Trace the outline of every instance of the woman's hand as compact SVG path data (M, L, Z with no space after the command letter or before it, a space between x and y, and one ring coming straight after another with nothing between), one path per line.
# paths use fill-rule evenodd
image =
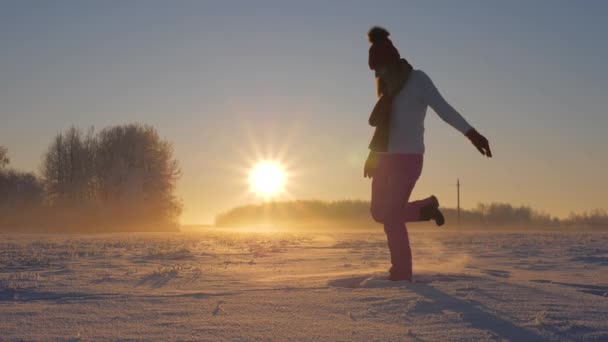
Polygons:
M470 129L466 134L466 135L472 143L479 151L482 155L486 156L491 158L492 156L488 140L474 129Z
M374 151L370 151L364 166L364 178L368 178L366 177L372 178L375 170L377 166L377 156L375 152Z

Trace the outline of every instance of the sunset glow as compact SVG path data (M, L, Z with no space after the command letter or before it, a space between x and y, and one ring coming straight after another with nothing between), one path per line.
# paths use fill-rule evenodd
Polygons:
M263 161L257 163L251 170L249 174L249 182L251 191L263 197L268 197L279 194L284 191L285 182L286 180L286 173L283 167L280 163L273 161Z
M608 341L608 67L608 1L447 1L243 1L91 1L73 0L33 1L5 0L0 7L0 275L0 341L354 341Z

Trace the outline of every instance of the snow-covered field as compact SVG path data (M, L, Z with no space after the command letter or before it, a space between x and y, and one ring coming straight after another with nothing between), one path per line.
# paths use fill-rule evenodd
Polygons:
M78 235L0 235L0 340L96 341L135 340L250 341L285 340L346 341L608 341L608 233L574 233L458 232L435 228L412 230L410 236L413 246L416 283L392 282L381 279L388 266L388 254L382 229L373 232L289 233L277 231L243 232L213 230L197 233Z

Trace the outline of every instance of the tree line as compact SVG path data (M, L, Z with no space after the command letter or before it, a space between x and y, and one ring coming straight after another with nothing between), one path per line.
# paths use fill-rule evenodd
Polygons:
M283 225L290 226L311 226L315 225L334 226L342 226L354 228L372 227L376 223L371 218L369 201L352 200L332 201L306 200L296 201L278 201L247 205L236 207L216 216L215 222L216 226L243 226L261 224ZM460 216L460 223L464 226L477 226L481 227L496 226L525 227L582 227L601 228L608 227L608 214L607 210L598 209L579 214L571 214L568 218L560 219L534 209L529 206L514 206L508 203L481 203L472 209L461 209ZM458 211L453 208L442 208L447 224L452 225L458 222Z
M152 126L137 124L128 124L108 127L97 132L92 128L86 131L73 127L56 135L42 157L39 173L19 171L10 168L9 150L0 146L0 230L37 231L82 231L89 232L177 230L181 204L175 193L176 183L180 176L179 163L174 159L172 145L160 136Z

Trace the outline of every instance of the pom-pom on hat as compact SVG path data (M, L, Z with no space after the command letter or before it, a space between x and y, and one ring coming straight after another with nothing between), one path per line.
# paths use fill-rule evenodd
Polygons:
M400 53L394 46L389 38L390 33L382 27L374 26L367 32L368 39L372 45L369 50L369 58L368 62L370 69L375 70L379 67L396 64L400 62Z
M367 32L367 36L370 43L374 44L382 41L386 39L390 36L390 34L385 28L378 26L374 26Z

